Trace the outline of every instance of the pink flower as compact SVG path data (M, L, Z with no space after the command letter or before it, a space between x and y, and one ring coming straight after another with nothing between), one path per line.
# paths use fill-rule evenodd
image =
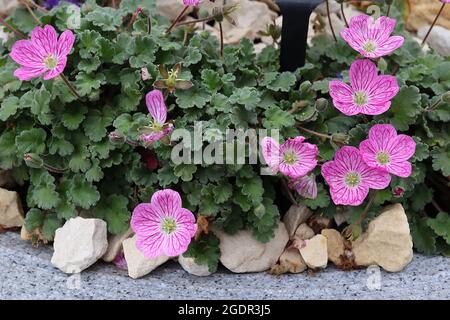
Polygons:
M407 161L409 159L415 154L416 142L409 136L401 134L397 135L396 129L391 124L376 124L369 131L369 139L362 141L359 148L364 161L371 167L378 168L384 171L400 177L407 177L411 175L412 169L411 163Z
M330 95L336 108L346 115L351 116L359 114L374 115L378 115L383 113L388 110L391 104L391 99L396 96L399 90L396 77L388 75L379 75L375 64L367 59L354 61L350 68L350 77L351 87L342 81L330 81L329 86Z
M450 0L439 0L443 3L450 3Z
M146 203L140 204L134 209L131 220L131 226L137 236L136 243L137 248L147 257L151 259L162 255L171 256L177 256L185 252L187 249L192 237L195 235L197 228L194 215L188 210L181 207L182 203L179 193L170 189L163 189L165 190L155 192L151 199L151 203Z
M400 186L396 186L393 190L393 192L392 192L394 197L399 198L403 196L405 191L405 189L404 188Z
M298 178L307 174L315 168L317 164L318 147L315 145L303 142L306 138L299 136L288 140L280 146L275 140L269 137L264 137L261 143L263 157L268 165L272 170L275 173L279 171L283 174L294 179Z
M200 0L183 0L183 4L186 6L195 6L200 5L198 4L202 1Z
M48 80L54 78L63 72L67 62L67 56L70 52L73 46L75 39L74 34L69 30L64 31L58 39L55 29L51 25L47 25L43 28L39 27L34 28L31 35L31 40L18 40L13 46L10 55L14 61L22 66L14 71L14 75L22 81L26 81L44 75L43 79Z
M307 175L293 180L289 183L289 187L296 190L298 194L305 198L314 199L317 197L317 186L314 173L310 175Z
M321 170L323 176L330 187L330 191L333 202L337 205L347 205L356 206L361 205L369 192L369 188L376 189L384 189L390 184L390 175L386 172L377 168L371 168L364 162L358 149L350 146L340 148L336 153L333 161L329 161L323 164Z
M173 125L169 123L166 123L167 115L167 108L165 104L163 95L161 91L157 90L153 90L146 95L146 104L150 114L152 118L152 122L150 127L144 127L150 132L149 134L145 133L140 136L140 139L144 141L148 144L152 143L161 139L165 136L169 134L173 131Z
M403 45L404 39L402 36L391 36L392 33L396 24L396 20L383 16L374 21L372 17L362 14L354 17L350 21L350 26L341 30L341 36L351 47L362 55L367 58L376 58L391 54L394 51Z
M113 261L113 263L116 267L120 269L127 270L128 268L127 264L123 251L121 251L115 258Z

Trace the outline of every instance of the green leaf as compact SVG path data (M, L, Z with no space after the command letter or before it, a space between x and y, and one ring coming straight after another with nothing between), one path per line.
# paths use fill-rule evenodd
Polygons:
M79 126L83 121L88 110L86 106L82 105L80 106L69 106L65 108L62 112L62 123L67 129L72 130L78 129Z
M42 211L38 209L34 208L31 208L27 213L25 219L25 223L24 225L27 231L31 232L36 229L41 227L43 225L44 221L44 215Z
M128 207L128 199L121 195L115 195L115 194L101 200L92 210L95 217L102 219L106 221L108 225L108 231L113 234L119 234L127 230L129 226L130 214Z
M195 263L201 265L207 265L209 272L216 272L220 256L219 240L216 236L212 234L208 234L201 237L199 240L193 241L189 244L188 250L183 254L184 257L193 258Z
M194 47L188 47L186 56L185 57L183 60L183 65L187 67L193 65L194 65L201 61L202 57L202 55L199 49Z
M448 148L434 148L431 153L432 157L432 163L433 169L437 171L440 170L444 176L448 177L449 175L450 177L450 147L446 147Z
M57 206L59 202L59 195L56 191L56 187L54 183L48 183L40 185L36 186L33 186L30 191L31 198L34 203L36 203L39 208L44 209L51 209Z
M10 117L15 115L20 107L18 98L14 96L9 96L1 103L0 114L0 120L5 121L9 119Z
M22 131L16 138L16 145L20 156L22 156L26 153L30 153L43 154L45 150L45 142L47 135L44 129L38 128L33 128L33 129Z
M219 204L223 203L230 199L233 193L233 188L231 184L229 183L222 183L218 185L213 187L212 190L213 193L215 198L215 201Z
M246 195L253 203L259 203L262 201L262 197L264 193L264 189L263 187L262 180L259 176L255 176L251 178L238 178L236 182L236 185L240 186L242 194Z
M66 156L70 155L74 151L74 147L69 141L53 137L50 142L48 146L49 150L49 153L53 155L57 153L61 156Z
M170 184L174 184L178 182L179 178L174 174L172 169L170 166L166 166L158 170L158 179L161 187L166 187L170 185Z
M289 127L294 125L295 121L294 117L288 112L283 110L276 106L274 106L267 109L264 114L265 114L265 119L263 120L263 124L265 128L270 129L279 129L285 127Z
M49 241L53 241L56 230L62 226L63 225L63 221L56 216L56 214L51 214L46 216L44 222L43 221L42 232L44 237Z
M400 90L396 97L392 101L392 105L390 108L389 113L393 115L391 122L396 128L398 130L403 131L407 131L410 125L415 123L417 116L422 112L421 105L421 98L418 87L413 86L403 86Z
M302 203L313 210L315 210L319 208L325 208L329 206L330 204L330 197L324 188L323 184L319 183L317 185L318 190L316 199L302 199Z
M92 11L88 12L84 19L91 22L95 26L100 27L104 31L115 31L122 23L122 17L117 10L110 7L104 7L96 6Z
M436 234L444 238L446 242L450 245L450 217L448 213L444 212L440 212L434 219L428 219L427 222L428 226L431 227Z
M30 108L31 112L38 117L39 120L42 124L49 125L54 117L50 113L50 101L51 95L49 91L47 91L43 86L41 89L34 91L33 99Z
M87 118L83 123L83 127L86 135L90 138L91 141L98 142L102 140L108 133L107 128L110 124L111 125L114 119L113 110L108 107L103 107L102 111L98 110L91 110L88 114Z
M254 110L258 105L261 100L259 92L254 88L250 87L246 87L242 88L237 88L229 99L229 102L234 104L237 103L242 105L248 110Z
M413 195L411 198L411 205L413 210L417 212L423 210L426 204L430 203L432 201L433 197L433 190L429 188L425 185L424 184L420 184L415 187Z
M184 181L190 181L193 179L193 175L197 170L197 166L193 164L181 164L174 167L174 175L181 178L183 182Z
M194 86L194 87L188 90L177 90L174 95L177 97L176 102L180 108L185 109L196 107L201 108L205 106L207 102L209 102L212 96L203 89L200 89Z
M75 83L77 91L81 96L85 96L90 95L90 97L92 97L100 87L101 85L105 83L106 78L105 77L102 73L98 73L94 75L90 75L85 73L79 72L81 73L77 74Z
M275 91L289 92L290 89L294 86L296 82L296 78L294 74L290 72L283 72L275 77L275 79L268 84L267 87L272 90Z
M202 69L201 77L203 81L203 83L209 91L216 92L221 88L222 83L221 80L219 73L213 70L208 69L204 69L203 71Z
M432 254L436 252L436 235L432 229L428 226L426 217L421 219L418 219L415 223L411 224L411 232L415 248L422 253L428 254Z
M141 68L153 63L155 59L155 53L157 49L156 44L151 37L147 35L148 36L144 36L136 38L136 42L135 49L133 54L129 60L131 68Z
M413 161L422 161L428 158L429 158L429 154L430 154L428 146L426 143L423 143L420 137L414 136L413 138L416 143L416 148L415 153L413 157Z
M84 209L88 209L94 205L99 201L100 197L100 193L98 192L96 187L86 180L85 180L83 176L79 175L75 175L72 179L72 183L67 193L68 197L72 201L74 205L78 206Z

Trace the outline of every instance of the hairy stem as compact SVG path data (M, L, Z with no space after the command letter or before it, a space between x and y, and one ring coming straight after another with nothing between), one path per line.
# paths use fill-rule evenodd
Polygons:
M62 169L56 168L47 164L44 163L43 166L43 168L50 172L57 173L61 174L67 171L68 169L69 168Z
M182 26L185 25L194 24L202 22L206 22L205 23L213 20L215 18L212 16L210 16L205 18L189 21L181 22L176 25L176 27Z
M327 14L328 20L333 37L336 43L338 41L334 30L333 24L332 24L330 11L329 0L326 0L326 4Z
M60 77L69 89L74 96L81 101L84 102L84 100L78 93L75 88L65 76L61 72Z
M224 40L223 27L221 22L219 23L220 37L220 52L222 58L224 54Z
M353 224L355 225L359 225L363 222L367 215L369 211L373 204L377 194L376 190L375 192L373 192L373 193L369 199L369 201L366 206L364 210L361 214L357 221Z
M298 204L295 199L289 187L285 178L284 177L280 180L282 180L282 184L286 192L288 197L292 204L298 206Z
M345 14L344 7L344 3L343 1L340 5L341 13L345 23L345 24L348 29L349 25Z
M386 16L389 17L391 8L391 4L389 4L387 8L387 11Z
M26 37L27 36L13 27L8 23L1 17L0 18L0 23L6 28L21 38L25 39Z
M166 34L169 34L172 30L174 28L184 15L187 10L188 10L189 6L185 6L184 8L166 31Z
M440 9L433 22L424 38L421 44L422 48L425 45L426 41L435 25L438 19L443 11L446 4L447 3L443 3Z
M332 139L332 136L325 134L314 131L303 127L299 125L296 125L296 129L297 128L312 135L316 135L315 136L327 139Z

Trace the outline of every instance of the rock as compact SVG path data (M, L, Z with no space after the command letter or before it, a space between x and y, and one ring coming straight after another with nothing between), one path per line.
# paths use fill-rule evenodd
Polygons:
M20 235L22 240L27 241L32 241L32 245L37 245L41 242L47 245L48 241L44 236L43 236L41 228L37 228L35 229L31 232L26 229L24 225L23 225L21 229Z
M0 14L3 15L8 15L19 5L17 0L0 0Z
M172 20L176 19L177 17L181 12L185 6L184 7L183 1L177 0L158 0L156 1L157 7L157 12L163 16L164 16L169 19ZM186 13L186 14L192 11L192 8L189 8Z
M128 268L128 273L131 278L136 279L146 275L155 269L162 264L169 260L169 257L163 255L158 257L154 259L149 259L142 254L137 248L135 244L136 240L136 235L131 238L126 239L123 243L123 250L125 258Z
M411 9L409 13L407 21L407 25L408 29L414 31L418 30L422 27L427 25L431 25L442 5L441 1L419 0L408 0L411 5ZM442 26L450 30L450 6L447 4L437 22L437 24Z
M250 231L242 230L233 235L228 235L223 231L213 227L212 230L220 240L220 246L221 254L220 261L229 270L236 273L255 272L259 272L267 270L278 261L289 239L284 223L280 222L277 228L274 232L274 237L267 243L263 243L254 238Z
M0 169L0 188L4 188L8 189L12 188L16 185L15 181L11 175L9 171ZM2 39L2 35L0 30L0 39Z
M236 22L237 26L234 26L227 21L223 21L224 38L224 42L232 44L237 43L243 38L248 38L252 40L260 37L258 32L265 30L267 25L277 18L278 14L270 10L268 6L264 3L255 1L245 0L228 1L227 3L238 2L239 7L235 12L231 14Z
M102 259L106 262L113 262L116 257L122 250L122 245L123 241L131 237L134 233L130 227L129 229L121 234L117 235L110 236L108 239L108 247L106 252L103 256Z
M354 242L352 246L356 264L360 266L378 265L387 271L392 272L396 272L400 271L412 260L413 254L412 249L413 245L408 222L407 217L401 204L396 204L385 209L385 211L369 223L367 231Z
M327 238L327 248L328 260L339 266L341 262L340 256L344 254L345 247L344 243L344 239L338 231L334 229L322 229L321 234Z
M178 257L178 261L183 269L189 273L198 276L208 276L212 274L212 272L209 272L208 266L206 265L200 265L196 263L195 264L194 258L186 257L185 258L182 254Z
M306 246L300 249L300 253L307 266L312 269L322 268L326 268L328 259L327 248L327 238L319 233L312 238L306 241Z
M311 210L305 206L300 206L292 205L286 213L283 218L283 221L285 225L290 238L291 239L292 239L298 227L303 223L307 221L312 214Z
M313 230L315 234L318 234L324 229L330 228L332 223L332 220L328 218L320 216L314 216L309 219L308 224Z
M299 250L295 249L285 249L285 250L281 256L280 255L279 264L281 269L285 270L284 272L296 273L300 273L307 269L307 266L305 262L300 254Z
M435 26L428 37L426 41L430 47L436 50L440 55L445 56L450 56L450 31L440 26ZM429 29L429 26L425 26L420 28L418 32L419 37L422 39L424 38Z
M20 227L24 224L24 216L20 198L17 192L7 190L0 187L0 226L7 229L7 228Z
M56 230L54 241L54 252L51 261L51 263L65 273L78 273L84 270L93 264L104 255L108 247L107 236L107 226L106 222L100 219L88 219L77 217L69 220L60 228Z
M303 240L311 239L315 234L313 230L305 223L302 223L297 229L294 235L294 238L297 238Z

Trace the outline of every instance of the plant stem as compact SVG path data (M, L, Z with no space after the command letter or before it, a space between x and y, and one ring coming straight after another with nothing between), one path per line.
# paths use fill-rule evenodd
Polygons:
M303 127L299 125L296 125L296 129L297 128L312 135L314 135L323 138L332 140L332 136L325 134L314 131Z
M6 28L21 38L25 39L26 37L27 36L13 27L8 23L1 17L0 18L0 23Z
M372 206L377 194L376 190L369 199L369 201L366 206L364 210L361 214L357 221L353 224L355 225L359 225L363 222L366 217L367 214Z
M348 29L349 25L345 14L344 7L344 3L343 1L340 5L341 9L341 13L345 23L345 24Z
M330 11L329 0L326 0L326 3L327 15L330 27L333 37L336 43L338 41L332 24Z
M48 171L55 173L57 173L61 174L67 171L69 169L67 168L63 169L59 169L44 163L42 167Z
M441 99L437 99L431 106L428 107L423 111L428 112L433 111L434 109L440 105L442 101Z
M75 88L64 75L64 74L60 73L62 74L59 75L60 77L69 89L74 96L78 99L83 102L85 101L78 93Z
M41 6L37 4L32 0L24 0L32 6L34 7L43 13L46 14L48 13L48 10Z
M447 3L443 3L440 9L433 22L424 38L421 44L422 48L424 46L426 41L435 25L439 17L443 11L446 4Z
M387 8L387 11L386 16L389 17L391 8L391 4L389 4Z
M177 24L181 19L189 7L190 6L185 6L184 8L166 31L166 34L169 34L172 30Z
M20 0L19 2L26 7L27 10L38 25L42 25L42 23L38 17L35 14L29 5L27 1L28 0Z
M282 181L283 187L284 187L289 199L293 205L299 206L295 199L291 192L287 183L286 179L283 176Z
M176 25L176 27L177 27L185 25L193 24L201 22L208 22L214 19L214 17L212 16L210 16L205 18L189 21L181 22Z
M137 15L136 12L134 12L127 25L126 29L128 32L131 28L133 24L136 20Z
M224 40L223 27L221 22L219 22L220 38L220 53L222 58L223 58L224 52Z

